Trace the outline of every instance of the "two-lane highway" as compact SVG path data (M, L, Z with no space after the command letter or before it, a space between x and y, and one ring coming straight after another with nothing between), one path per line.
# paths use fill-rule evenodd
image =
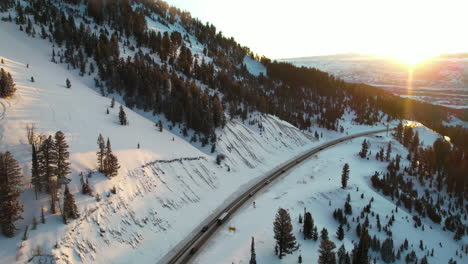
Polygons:
M229 218L235 211L245 203L254 195L264 187L276 179L285 172L293 168L308 158L325 149L351 139L378 133L386 132L395 129L393 128L360 133L336 139L315 147L301 155L291 160L264 178L244 192L235 199L222 210L221 213L206 223L202 229L197 234L184 245L170 256L167 262L163 259L161 263L176 264L183 263L187 263L213 234L225 220Z

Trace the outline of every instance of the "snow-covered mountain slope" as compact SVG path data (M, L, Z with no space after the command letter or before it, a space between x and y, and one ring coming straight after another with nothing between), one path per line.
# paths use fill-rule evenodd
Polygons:
M244 123L238 119L229 120L225 128L217 130L216 153L211 153L210 146L202 147L199 142L191 142L192 131L184 138L178 123L173 127L163 116L124 107L130 126L120 126L118 122L118 109L123 101L119 94L111 94L105 97L95 88L93 79L98 74L79 76L78 70L68 70L66 64L58 64L50 62L52 50L62 53L62 49L45 40L29 37L14 24L1 21L0 26L0 57L6 62L0 66L11 73L18 89L12 98L0 99L0 151L11 151L20 164L24 175L24 191L21 197L24 206L23 219L15 223L19 229L15 237L10 239L0 236L0 262L10 263L31 261L37 263L47 262L72 263L132 263L136 259L145 263L155 263L191 232L197 232L204 219L217 212L222 205L247 186L254 183L274 167L315 145L317 140L309 136L317 131L322 141L338 137L344 134L312 127L310 132L304 132L274 116L251 113ZM60 214L51 215L49 196L42 193L36 201L31 184L31 149L26 140L26 125L35 124L38 133L50 135L59 130L63 131L70 146L70 159L72 166L70 189L75 196L81 217L65 225ZM117 177L109 179L97 172L96 141L99 134L109 138L121 167ZM376 127L352 125L353 114L346 114L342 124L347 134L382 128L387 124L381 123ZM198 58L208 62L212 59L203 54L204 47L189 34L185 43ZM36 231L29 228L28 240L22 242L21 233L27 226L31 227L33 217L40 218L41 206L45 209L46 224L38 224ZM186 32L177 24L165 26L155 19L147 19L150 30ZM90 184L95 195L99 194L100 198L81 194L80 173L86 175L91 172ZM253 75L265 74L265 68L255 60L245 56L244 63ZM121 56L125 57L136 52L121 46ZM219 166L214 162L218 153L226 156ZM154 124L161 120L164 128L162 133ZM110 108L111 97L115 97L117 102L115 108ZM65 79L70 79L72 85L70 89L65 88ZM93 25L93 30L98 30L100 26ZM110 191L115 186L115 195Z
M414 250L419 259L434 250L434 256L428 256L428 263L447 263L451 257L458 263L465 263L468 256L462 249L468 242L466 235L459 241L453 241L453 232L445 231L442 226L433 222L427 218L422 218L422 227L415 228L413 217L417 213L408 211L401 205L396 212L396 202L372 187L370 176L377 172L386 172L387 163L376 161L373 154L369 160L360 158L357 154L361 148L363 137L338 145L319 153L316 157L312 157L290 172L285 175L274 184L252 198L256 205L246 204L226 222L191 263L249 263L251 255L251 237L255 238L256 263L297 263L300 254L302 258L302 263L318 263L320 241L304 240L302 232L303 225L298 222L298 216L304 213L304 209L311 213L319 232L323 228L327 228L330 239L336 244L335 253L342 244L348 252L352 250L353 244L358 242L359 238L356 234L356 219L361 218L360 223L364 222L361 212L370 202L372 213L368 215L370 224L369 231L371 237L375 234L381 242L389 236L383 231L377 232L376 215L380 215L382 226L386 225L392 215L396 216L391 229L394 243L395 253L403 242L408 239L409 249L402 252L401 258L394 263L406 263L405 258L408 253ZM279 260L275 253L275 242L273 230L273 222L277 211L280 207L288 210L292 218L293 232L300 246L299 250ZM393 146L392 155L400 154L403 158L409 153L398 141L382 132L381 134L365 137L371 145L370 152L377 153L380 147L385 147L390 140ZM345 228L345 236L342 242L335 235L339 224L333 217L333 211L337 208L342 208L349 193L353 214L347 217L351 229ZM435 139L440 136L419 125L416 129L425 144L432 144ZM341 169L346 162L350 167L350 178L347 189L341 189ZM380 253L369 250L371 257L377 259L377 263L384 263L380 257ZM408 161L402 158L402 166L408 166ZM421 194L423 192L418 183L415 183ZM227 227L235 227L236 231L229 231ZM418 247L423 240L423 251ZM431 196L436 197L439 192L433 192Z
M209 147L202 148L198 143L191 144L174 128L172 132L167 129L169 125L164 122L164 131L160 132L154 124L157 120L166 120L161 116L153 116L147 113L135 112L125 107L130 126L118 125L118 102L114 108L110 108L110 98L104 97L90 87L91 77L81 77L75 72L68 71L65 65L50 62L51 46L47 41L29 37L17 30L16 25L1 22L0 27L0 57L6 62L0 66L11 73L16 83L17 92L12 98L0 99L1 114L0 127L0 150L11 152L20 163L24 177L24 191L21 197L24 206L23 219L15 223L20 230L14 238L0 237L0 257L5 263L48 260L56 259L61 263L129 263L136 257L146 262L155 262L188 234L226 199L244 185L256 180L273 167L315 144L312 138L291 125L272 116L254 115L251 120L261 120L261 131L258 123L248 125L236 120L229 121L226 127L218 132L219 139L217 145L218 152L227 156L220 166L214 162L217 153L209 154ZM67 225L63 224L61 215L50 215L48 196L42 193L37 201L30 183L31 151L26 138L26 126L34 123L38 133L49 135L59 130L64 132L70 148L72 168L70 188L76 198L81 217ZM100 133L111 141L113 150L119 160L121 167L116 178L108 179L96 171L96 140ZM79 172L94 172L89 180L95 194L100 194L102 200L98 201L93 197L80 194ZM26 225L31 225L33 216L39 219L41 206L46 210L46 223L38 226L37 230L29 230L28 241L21 241L21 232ZM73 86L67 90L64 82L68 78ZM109 194L114 185L117 190L116 194ZM30 82L32 76L36 82ZM107 107L111 113L106 114Z
M262 75L266 76L266 69L264 65L248 56L246 56L243 63L246 65L247 69L251 74L255 76L259 76L260 74L264 74Z

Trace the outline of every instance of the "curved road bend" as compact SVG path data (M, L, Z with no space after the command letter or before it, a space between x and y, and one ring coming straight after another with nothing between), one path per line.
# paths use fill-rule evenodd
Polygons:
M188 241L183 245L178 245L174 248L175 252L167 254L161 261L160 263L175 264L183 263L184 264L189 262L189 261L203 245L215 232L219 226L217 219L226 212L228 213L223 220L228 218L240 207L259 191L264 187L277 178L285 172L293 168L303 161L315 154L325 149L351 139L378 133L387 132L386 128L379 130L359 133L336 139L315 147L310 150L286 163L251 187L240 195L229 204L216 216L204 225L203 231L198 232ZM387 130L389 131L396 129L394 127Z

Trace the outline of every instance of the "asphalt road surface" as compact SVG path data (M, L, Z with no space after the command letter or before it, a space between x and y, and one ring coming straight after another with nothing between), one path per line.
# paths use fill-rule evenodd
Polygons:
M223 222L227 219L240 207L264 187L268 185L284 173L292 169L300 163L312 156L325 149L351 139L378 133L386 132L387 129L380 130L364 132L336 139L325 143L315 147L303 154L289 161L284 165L280 167L241 194L229 204L217 215L209 221L190 239L183 245L179 245L175 248L173 254L169 253L160 263L175 264L186 264L215 232ZM395 130L393 128L388 130Z

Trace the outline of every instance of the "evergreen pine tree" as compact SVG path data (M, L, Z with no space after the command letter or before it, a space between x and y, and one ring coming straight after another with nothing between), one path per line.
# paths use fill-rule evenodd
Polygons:
M276 241L279 248L279 253L278 255L280 259L285 255L293 252L298 249L298 245L297 245L295 236L292 233L293 228L291 223L291 219L289 214L284 208L279 208L275 218L274 224L274 237Z
M393 241L391 238L387 238L383 243L380 250L381 256L383 261L387 263L390 263L395 261L395 256L393 246Z
M413 131L412 127L406 126L403 131L404 131L403 138L403 145L406 147L410 147L411 142L412 144L413 135Z
M120 106L119 115L119 119L120 125L127 125L128 123L126 116L126 112L125 114L124 110L122 106Z
M403 124L400 122L397 127L396 131L395 132L395 138L400 142L402 142L403 136Z
M37 153L39 172L41 180L41 185L46 187L46 191L50 194L50 181L51 177L55 176L56 172L56 163L55 165L56 158L56 154L54 150L54 143L51 136L50 136L44 140L40 146Z
M349 179L349 171L350 173L349 164L347 163L345 163L343 167L342 172L341 179L342 187L344 190L347 186L347 183Z
M321 264L336 264L336 255L334 251L332 250L337 247L336 246L333 242L327 239L323 240L322 240L320 245L318 263Z
M18 163L9 152L1 153L0 151L0 224L3 234L8 237L13 237L15 233L16 228L14 224L15 220L21 219L21 212L23 212L23 206L20 200L20 195L22 191L22 175Z
M58 179L58 184L59 182L58 188L60 188L60 184L66 177L71 171L70 167L68 147L69 147L67 143L66 142L64 133L60 131L58 131L55 135L55 141L54 150L56 154L56 172Z
M340 224L336 233L338 239L341 241L344 239L344 229L342 224Z
M63 211L63 215L64 223L68 224L68 219L71 218L77 219L79 216L78 211L73 194L71 194L69 190L68 185L66 185L65 188L64 194Z
M114 177L117 176L118 172L118 170L120 167L117 157L113 154L111 153L107 155L105 160L104 161L105 172L106 176L110 177Z
M116 98L112 97L110 107L113 108L114 108L115 104L115 99Z
M324 240L328 240L329 238L328 234L328 230L325 228L324 227L321 231L321 239Z
M387 146L386 154L385 159L388 163L390 160L391 155L392 147L391 141L390 140Z
M346 203L345 201L344 210L345 214L350 215L352 215L352 208L351 204L347 201Z
M72 86L70 81L67 77L66 82L66 88L71 88L71 86Z
M256 256L254 242L254 237L252 237L251 244L251 258L249 264L256 264Z
M360 232L361 233L359 243L355 247L353 250L352 259L352 264L368 264L370 263L369 258L368 251L370 244L370 238L366 229L365 229Z
M0 97L4 97L2 98L8 97L13 95L16 90L16 88L14 88L15 84L13 81L13 79L9 72L6 72L2 67L0 70Z
M346 250L344 246L344 244L342 244L340 248L338 250L337 254L338 258L338 262L336 263L341 264L345 264L346 262Z
M112 153L111 144L109 139L109 137L107 141L105 157L103 163L103 167L105 175L109 177L113 177L117 176L118 172L119 166L117 157Z
M412 139L410 148L412 152L416 151L418 148L420 142L419 141L419 134L417 130L414 134L413 139Z
M367 156L368 149L369 147L367 142L364 138L364 140L362 144L362 148L360 152L359 151L359 156L362 158L368 157Z
M214 153L216 150L216 144L213 143L211 149L211 153Z
M104 159L106 154L105 149L106 148L105 144L104 139L100 133L97 140L98 148L97 154L98 164L98 168L99 172L104 172Z
M112 150L110 140L108 137L107 139L105 151L105 154L106 156L112 153Z
M45 220L44 208L42 206L41 208L41 220L42 224L45 224L46 221Z
M315 241L317 241L319 236L318 233L318 231L317 226L314 226L312 233L312 239Z
M313 221L310 212L306 212L304 215L304 221L303 219L304 224L303 225L303 229L304 239L312 239L313 227Z
M39 170L42 186L46 186L46 191L50 194L51 198L51 209L52 213L56 213L57 189L57 154L55 150L54 141L50 135L48 138L43 141L39 149L38 156L39 166Z
M39 193L42 189L42 183L39 171L39 166L37 154L36 147L33 143L32 146L32 158L31 177L31 183L34 187L36 200L38 199L38 191Z

